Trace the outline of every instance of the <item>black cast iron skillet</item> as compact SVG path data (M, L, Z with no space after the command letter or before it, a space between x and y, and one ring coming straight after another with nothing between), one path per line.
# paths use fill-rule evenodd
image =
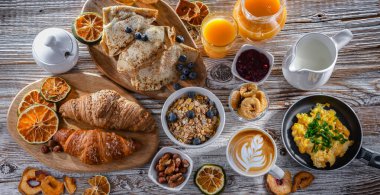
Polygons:
M380 168L380 154L362 147L362 138L363 134L360 122L353 109L343 102L335 97L323 95L314 95L303 98L292 105L285 114L282 125L282 140L288 152L294 160L295 160L300 164L308 168L316 170L335 170L344 167L356 158L365 161L370 166ZM293 124L297 122L296 114L301 113L309 113L313 107L315 107L316 103L330 103L330 109L335 110L338 118L349 130L350 132L349 140L353 140L354 144L350 147L343 157L337 157L335 164L332 167L320 168L315 167L309 155L300 153L291 133L291 128Z

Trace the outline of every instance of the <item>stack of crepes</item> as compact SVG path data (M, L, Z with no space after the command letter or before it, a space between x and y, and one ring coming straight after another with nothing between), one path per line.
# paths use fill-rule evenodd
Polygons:
M103 37L100 43L104 51L110 56L118 56L117 71L124 74L128 74L132 86L141 91L150 91L159 90L164 86L174 82L178 80L178 75L176 69L177 62L180 55L186 55L189 62L195 62L199 54L198 50L180 43L175 42L176 33L174 27L153 25L153 23L156 19L159 11L155 9L139 8L128 6L112 6L103 8L103 22L104 26ZM137 32L147 35L148 41L135 40L135 33ZM126 30L127 26L132 31L128 33Z

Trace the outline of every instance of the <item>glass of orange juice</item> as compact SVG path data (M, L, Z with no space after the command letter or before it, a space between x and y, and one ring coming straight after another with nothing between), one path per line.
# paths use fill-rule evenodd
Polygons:
M233 15L238 24L239 28L239 32L240 36L251 41L259 41L266 40L272 38L278 34L284 26L286 21L287 14L286 5L286 0L238 0L235 5L233 12Z
M226 56L238 34L238 27L236 22L233 17L225 13L213 13L215 14L210 14L202 21L201 30L201 34L202 42L205 51L207 55L211 58L222 58Z

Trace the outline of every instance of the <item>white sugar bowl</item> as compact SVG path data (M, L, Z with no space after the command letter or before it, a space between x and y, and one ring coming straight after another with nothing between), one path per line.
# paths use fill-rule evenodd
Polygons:
M54 74L58 74L66 72L73 68L76 64L78 60L79 54L78 44L76 40L72 34L62 29L58 28L49 28L40 32L35 38L33 42L33 47L32 51L35 62L41 67L47 71Z

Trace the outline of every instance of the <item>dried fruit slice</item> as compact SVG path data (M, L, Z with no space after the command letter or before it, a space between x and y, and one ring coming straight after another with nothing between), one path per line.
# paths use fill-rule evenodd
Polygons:
M75 190L76 192L76 188L77 188L75 179L67 176L64 176L63 181L64 179L64 185L66 189L66 191L70 194L74 194Z
M35 172L36 178L36 180L40 182L46 177L49 175L48 173L42 170L39 170Z
M116 2L121 4L130 6L134 4L135 2L135 0L113 0Z
M44 178L41 183L41 187L43 194L50 195L59 195L63 194L64 190L64 186L63 182L61 182L52 176L48 176Z
M55 103L46 101L40 94L41 93L37 90L34 90L30 91L24 96L19 105L18 110L18 115L31 106L40 104L45 105L51 108L55 111L56 111L56 105Z
M45 100L53 102L58 102L64 99L69 93L71 89L70 85L63 79L59 77L49 77L47 78L46 78L42 85L41 90L41 94L44 98Z
M200 10L198 6L194 3L190 2L186 0L180 0L177 5L176 8L176 12L177 14L182 20L189 21L193 18L197 16L200 12Z
M103 20L101 16L96 13L92 12L86 12L84 13L83 13L75 19L72 25L72 32L76 39L82 43L87 44L94 44L101 40L103 29Z
M137 0L140 1L141 3L148 4L154 4L158 2L158 0Z
M199 1L196 1L195 3L197 7L198 7L200 11L198 12L200 13L195 16L196 17L191 18L188 22L189 24L195 26L199 26L201 25L204 18L209 14L209 10L208 6Z
M31 107L26 110L19 116L17 126L17 130L21 137L26 141L31 144L44 143L50 140L51 137L57 132L58 128L59 120L57 115L54 110L44 105L36 105Z
M41 183L37 180L36 172L39 170L33 168L27 167L23 172L22 177L18 186L18 189L20 193L26 195L24 194L31 195L38 194L42 191L41 187Z
M95 175L95 176L89 179L88 182L92 187L85 190L86 191L82 194L85 195L106 195L110 193L110 185L106 177L101 175Z
M291 174L289 171L285 171L285 173L284 178L280 179L276 179L275 177L270 174L267 174L266 179L266 185L269 191L274 194L279 195L289 194L291 192L292 184L291 178Z
M218 194L224 190L224 187L226 182L226 178L225 173L222 167L218 165L212 164L206 164L199 168L195 175L196 175L194 179L195 183L202 193L209 194Z
M295 175L293 183L292 192L296 192L299 189L304 189L308 187L312 182L314 180L314 176L310 173L306 171L300 171Z

